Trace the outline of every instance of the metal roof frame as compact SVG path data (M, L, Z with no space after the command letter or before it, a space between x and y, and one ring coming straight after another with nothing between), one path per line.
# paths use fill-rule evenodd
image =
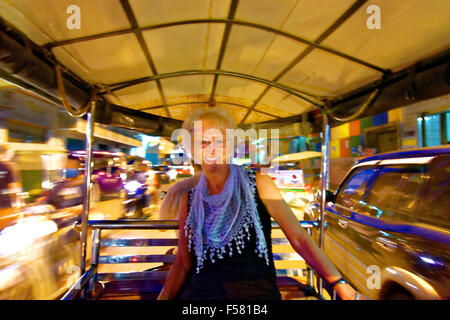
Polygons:
M395 82L405 71L395 72L375 65L339 51L322 45L322 42L334 32L369 0L357 0L342 14L318 37L313 41L298 36L266 25L235 19L235 14L239 4L239 0L231 0L227 18L194 19L169 22L146 26L139 26L135 15L128 0L120 0L121 5L131 26L130 28L48 43L38 46L22 35L13 35L16 40L25 42L25 46L31 46L33 52L50 61L54 64L58 63L51 49L72 44L126 34L134 34L152 72L152 76L140 78L109 84L98 83L102 95L109 94L116 96L118 90L155 80L162 103L160 105L139 109L114 106L114 110L125 109L132 113L160 108L164 108L170 119L169 106L196 104L205 104L214 105L218 80L221 76L241 78L266 85L261 94L256 98L251 106L243 105L239 103L218 101L217 104L227 104L247 109L245 116L240 122L241 127L252 111L275 118L271 120L265 120L260 124L291 118L291 117L284 118L256 109L258 104L271 88L276 88L305 101L328 112L336 106L340 107L344 105L345 101L365 95L367 90L386 86L391 82ZM158 73L149 48L146 43L142 33L145 31L191 24L225 24L225 29L221 43L215 70L184 70L168 73ZM234 26L244 26L265 31L291 39L307 46L303 51L288 64L275 78L271 79L257 77L251 74L229 71L221 69L231 31ZM279 82L282 77L315 49L328 53L334 56L370 69L381 74L380 78L371 83L333 98L315 95L306 91L284 85ZM204 101L188 102L171 104L167 103L161 79L186 76L190 75L213 75L214 79L208 102ZM91 86L69 69L64 68L64 77L83 90ZM59 100L43 91L39 93L55 104L60 104ZM6 79L10 77L16 84L19 79L12 75L6 73L1 76ZM23 83L23 87L28 87L28 83ZM351 110L345 106L345 110ZM8 32L12 33L10 27Z
M134 33L137 39L153 75L149 77L139 78L117 83L101 85L107 90L102 94L109 93L114 94L115 91L150 81L155 81L162 103L159 107L164 108L167 116L171 117L162 85L160 79L190 75L203 75L210 74L214 75L213 83L209 97L210 103L214 105L216 88L219 76L231 76L258 82L267 86L250 107L247 107L247 112L240 122L242 125L258 104L272 86L291 94L317 107L323 107L323 101L327 97L320 97L308 92L280 84L278 80L308 55L315 49L321 50L378 72L383 76L391 73L391 71L325 46L320 44L353 15L367 0L357 0L334 22L316 39L312 41L266 25L235 19L235 14L240 0L231 0L227 18L223 19L194 19L170 22L140 27L128 0L119 0L131 26L130 28L48 43L42 46L48 50L67 45L119 35ZM215 70L184 70L163 74L159 74L153 61L150 51L141 33L145 31L189 24L204 24L207 23L226 24L222 39ZM306 49L295 58L273 79L264 79L248 74L228 71L221 68L231 30L234 25L245 26L267 31L307 45Z

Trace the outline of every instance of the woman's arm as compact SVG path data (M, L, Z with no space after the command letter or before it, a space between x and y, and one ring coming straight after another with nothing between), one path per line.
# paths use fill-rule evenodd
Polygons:
M329 283L339 280L342 276L336 268L299 223L297 219L283 198L277 187L269 176L256 173L256 181L257 187L260 197L267 209L269 213L279 225L296 252L298 252L313 269L324 279ZM334 288L342 299L355 299L356 295L356 291L349 285L345 284L338 284Z
M192 254L188 250L188 239L185 235L184 230L185 223L187 215L187 194L185 194L181 200L179 211L179 235L178 246L175 260L169 271L169 272L163 287L158 297L158 300L166 300L175 298L175 297L181 288L191 268L192 260Z

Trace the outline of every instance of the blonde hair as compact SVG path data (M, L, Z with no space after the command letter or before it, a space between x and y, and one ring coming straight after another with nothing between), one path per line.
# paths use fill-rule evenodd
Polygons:
M203 119L211 119L215 120L219 127L226 129L236 129L237 125L234 119L231 115L226 109L219 107L208 107L210 108L202 107L198 107L192 112L190 114L183 123L182 128L186 129L192 132L194 128L194 122Z

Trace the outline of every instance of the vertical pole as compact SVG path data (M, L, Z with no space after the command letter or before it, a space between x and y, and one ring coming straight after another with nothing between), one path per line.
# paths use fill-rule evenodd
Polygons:
M307 285L313 288L314 288L314 273L311 267L308 264L306 265L307 269ZM307 232L309 236L312 236L312 232L311 228L307 228Z
M90 192L91 184L92 162L92 152L93 138L94 130L95 102L92 102L90 112L87 113L86 136L86 156L85 161L84 184L84 193L82 214L81 221L81 229L80 240L81 248L80 267L80 271L81 275L85 273L86 265L87 238L88 226L88 217L90 205Z
M448 139L447 135L446 131L447 132L446 128L447 122L446 117L446 113L441 113L439 114L440 120L441 140L441 145L443 145L447 144Z
M98 266L99 253L100 249L100 244L101 230L97 228L98 229L94 229L92 236L92 248L91 263L91 267L95 267ZM97 270L95 270L95 274L92 277L89 282L88 289L88 293L91 298L93 292L95 288L95 286Z
M330 135L330 131L327 116L326 114L323 114L322 121L323 119L322 146L322 158L321 177L320 208L320 231L319 246L322 251L324 248L325 217L326 197L327 186L329 163L329 153ZM318 278L318 290L320 295L322 295L323 283L322 278Z
M421 116L422 120L421 124L422 124L420 129L422 132L422 146L420 147L426 147L426 134L425 117L425 113L422 113Z

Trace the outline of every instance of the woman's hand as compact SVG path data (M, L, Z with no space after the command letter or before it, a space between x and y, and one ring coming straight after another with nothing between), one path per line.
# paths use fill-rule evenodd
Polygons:
M368 298L363 295L358 293L353 287L348 284L344 283L338 283L334 288L337 293L341 299L346 300L368 300Z

